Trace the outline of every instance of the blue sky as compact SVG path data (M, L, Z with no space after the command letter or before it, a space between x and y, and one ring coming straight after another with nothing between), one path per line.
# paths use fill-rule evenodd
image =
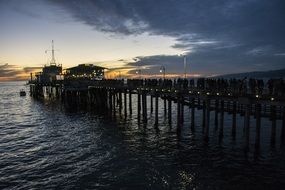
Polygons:
M1 27L0 38L0 79L12 79L26 76L27 73L48 63L50 55L45 54L45 50L50 48L50 42L54 39L57 51L56 56L57 61L67 67L73 66L82 63L91 63L115 69L109 76L115 76L119 69L127 76L132 77L139 67L146 76L159 76L159 66L164 65L169 76L180 76L183 72L183 58L179 55L183 53L187 55L188 64L187 71L190 75L196 75L207 76L261 70L268 70L285 68L285 40L284 36L285 30L285 2L280 0L221 0L217 1L207 0L85 0L78 1L73 0L0 0L0 23Z

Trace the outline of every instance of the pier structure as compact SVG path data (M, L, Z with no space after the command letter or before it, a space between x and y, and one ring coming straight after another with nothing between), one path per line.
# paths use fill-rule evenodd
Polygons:
M187 106L190 110L191 130L195 131L198 122L195 116L197 110L202 110L202 116L201 127L203 128L204 140L209 141L209 132L211 112L214 112L214 126L221 139L224 134L224 113L232 115L231 135L235 138L237 127L237 114L241 115L244 121L243 127L245 142L245 148L248 149L250 140L250 120L254 117L256 123L255 146L258 148L260 144L260 135L262 118L269 118L271 121L271 145L275 147L275 143L277 136L277 120L281 120L282 125L280 137L283 144L285 140L285 99L283 94L275 93L270 93L270 90L263 89L259 94L254 93L247 89L222 88L218 87L211 88L204 85L200 86L198 80L196 85L191 82L187 83L187 79L183 79L179 82L171 82L171 80L159 80L155 79L149 80L136 79L122 80L116 80L112 79L106 80L88 80L83 78L79 79L56 81L45 83L34 81L30 81L30 92L32 97L39 97L52 96L61 99L61 101L70 104L83 104L98 110L103 110L112 115L118 114L122 116L132 115L133 109L133 97L136 96L136 105L138 122L148 124L148 114L154 114L154 123L155 127L159 127L159 107L163 108L164 115L167 119L169 124L173 124L173 118L176 111L176 119L177 131L178 133L183 125L185 115L184 111ZM173 104L176 104L176 110L173 110ZM150 113L147 111L150 105ZM164 102L160 106L159 102Z

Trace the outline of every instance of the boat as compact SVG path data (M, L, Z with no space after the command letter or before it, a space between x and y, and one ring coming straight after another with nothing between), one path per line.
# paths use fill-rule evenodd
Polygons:
M20 96L26 96L26 92L22 89L21 91L20 89Z

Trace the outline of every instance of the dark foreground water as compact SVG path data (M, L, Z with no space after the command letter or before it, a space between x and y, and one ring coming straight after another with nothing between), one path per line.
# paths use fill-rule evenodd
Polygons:
M161 107L159 126L157 130L153 126L153 116L149 114L149 121L147 126L137 124L136 110L134 107L132 117L122 118L118 115L112 119L101 114L82 111L67 110L61 104L50 101L36 101L29 97L19 97L20 88L25 88L23 82L0 83L0 189L218 189L285 189L285 154L279 140L280 128L280 123L278 123L277 140L275 147L270 146L270 122L264 119L262 127L262 138L261 149L258 153L254 148L254 120L251 126L251 144L249 153L245 153L243 148L244 144L242 128L242 118L240 116L236 140L231 137L231 121L229 116L225 115L225 136L220 142L217 133L211 125L209 143L204 143L201 127L200 111L197 111L197 123L195 132L191 132L187 108L185 108L185 123L179 136L176 132L175 119L175 104L173 108L173 126L168 126Z

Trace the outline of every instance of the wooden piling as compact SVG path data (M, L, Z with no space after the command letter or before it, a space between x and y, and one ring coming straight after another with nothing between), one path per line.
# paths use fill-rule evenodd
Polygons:
M205 107L206 109L205 114L206 112L205 117L205 135L204 137L207 142L209 139L209 133L210 117L210 99L207 98L205 101Z
M171 124L172 120L172 102L170 98L168 100L168 123Z
M129 115L132 115L132 93L130 89L129 92Z
M276 138L276 107L277 106L273 105L271 107L271 119L272 123L271 134L271 146L275 146Z
M258 102L255 106L255 110L256 124L256 132L255 143L255 147L258 148L259 148L260 144L260 139L261 123L261 106Z
M223 137L224 127L224 100L221 100L220 103L220 114L219 129L219 137L221 138Z
M127 93L125 89L124 91L124 114L126 118L127 116Z
M140 123L141 113L141 96L140 91L138 91L137 98L137 114L138 120Z
M195 98L192 98L191 103L191 129L194 130L195 126Z
M245 133L245 149L248 150L249 150L249 146L250 132L250 110L251 112L250 108L250 104L246 104L245 107L244 125Z
M219 105L219 100L215 100L215 130L219 129L218 128L218 119Z
M158 95L155 95L155 126L158 126Z
M236 121L237 107L237 102L235 101L233 101L232 112L232 136L235 137L236 135Z

